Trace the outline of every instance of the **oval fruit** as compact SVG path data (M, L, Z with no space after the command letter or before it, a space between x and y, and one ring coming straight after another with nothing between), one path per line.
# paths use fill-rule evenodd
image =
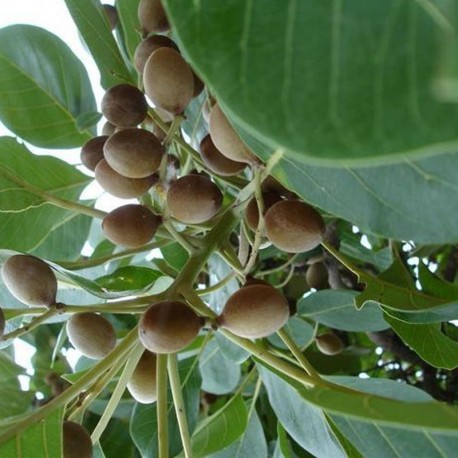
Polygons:
M161 221L160 217L144 206L135 204L129 204L117 208L108 214L102 221L102 228L107 238L113 243L117 245L121 245L132 248L137 248L142 246L149 242L154 236Z
M57 281L54 273L50 267L43 261L35 257L27 255L14 255L7 260L2 267L2 277L5 285L14 297L20 301L30 306L51 306L56 302L57 286Z
M334 333L329 332L316 336L316 343L317 347L321 353L328 355L336 355L342 352L344 348L344 345L341 339Z
M127 128L136 126L142 122L146 117L148 106L144 95L137 87L127 84L119 84L108 89L104 95L101 102L101 110L106 119L115 126Z
M162 35L152 35L140 42L135 51L134 58L134 62L135 66L140 74L142 74L147 60L153 52L161 47L168 47L173 49L179 52L178 48L174 41L166 36Z
M172 183L167 193L166 203L168 211L173 217L182 222L189 224L198 224L209 220L220 210L223 198L222 194L218 187L208 178L204 176L195 174L191 174L180 178Z
M102 136L98 136L91 139L84 144L81 150L80 158L83 165L90 170L94 171L98 163L104 158L103 147L105 143L109 136L103 135Z
M117 127L108 121L106 121L103 126L102 129L102 135L110 136L111 135L116 132Z
M212 140L215 145L221 153L233 161L249 163L255 163L259 161L243 142L240 137L229 122L226 116L221 109L218 104L215 104L211 111L209 123L209 129Z
M251 284L241 288L229 297L221 314L218 318L220 325L239 336L247 338L259 338L266 337L277 331L285 324L289 317L289 309L287 299L270 285L258 284Z
M180 53L169 47L162 47L153 52L146 62L143 74L143 83L146 95L156 106L174 114L181 114L194 96L194 79L191 69Z
M164 354L177 352L191 344L198 334L204 321L189 306L182 302L174 301L163 301L150 306L145 312L139 322L139 336L142 343L147 350L155 353Z
M143 178L128 178L118 173L110 167L105 159L104 159L98 163L95 169L95 178L102 188L113 196L126 199L137 198L144 194L157 182L158 178L156 174Z
M325 289L329 288L328 277L328 272L323 262L318 262L311 264L308 268L306 272L306 280L308 285L312 288L319 290Z
M116 7L113 6L108 4L102 4L101 6L104 13L108 21L111 30L114 30L117 26L119 22L118 12L117 11Z
M145 178L155 173L158 169L165 150L158 139L151 133L143 129L124 129L112 135L107 141L104 146L104 152L105 158L112 169L124 176L130 178Z
M138 6L138 18L144 33L148 34L152 32L160 32L167 31L170 27L164 10L160 0L141 0Z
M252 198L248 204L245 211L245 220L248 226L252 231L256 231L258 227L259 221L259 212L257 203L256 198ZM268 209L276 203L282 200L281 196L276 193L270 192L263 192L262 195L264 207L263 215L264 213L264 216Z
M323 219L319 213L309 205L299 201L281 201L269 208L265 215L265 221L266 235L270 242L278 248L288 253L298 253L311 250L320 244L322 240L325 228Z
M222 176L232 176L240 173L246 168L246 163L233 161L222 154L215 146L209 134L207 134L202 140L200 144L200 151L203 162L212 172Z
M89 434L84 427L77 423L69 421L63 421L63 458L92 458L93 454L93 447L90 435Z
M116 346L116 336L115 331L111 323L101 315L89 312L84 312L73 315L67 322L66 328L69 340L72 345L85 356L89 358L98 360L103 358Z
M155 402L157 398L156 381L156 355L145 349L127 385L129 392L136 401L143 404L149 404Z

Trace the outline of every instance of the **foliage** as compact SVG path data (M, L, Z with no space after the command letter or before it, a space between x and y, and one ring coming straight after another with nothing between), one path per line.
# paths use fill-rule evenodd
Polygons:
M457 138L456 7L453 1L418 2L403 0L330 2L267 0L162 0L172 30L163 33L175 40L185 58L206 89L191 101L183 115L169 116L151 105L142 127L161 137L166 151L151 191L135 200L163 218L153 240L140 246L118 247L105 238L101 223L107 214L81 195L95 183L92 171L66 163L66 149L79 147L96 134L101 116L86 70L70 48L52 33L34 26L13 25L0 30L0 119L17 137L0 137L0 261L24 252L41 258L51 266L60 284L56 303L49 307L26 307L1 284L0 304L6 323L0 330L0 456L61 457L63 419L82 423L92 435L95 457L303 457L455 456L458 445L458 246ZM101 89L127 83L143 88L134 63L135 50L144 37L136 14L140 1L116 0L119 23L113 32L98 0L66 0L66 5L100 73ZM177 354L157 355L157 403L143 406L125 389L143 351L136 324L149 305L166 300L185 301L205 323L194 341ZM274 176L283 199L300 199L317 208L327 226L321 244L307 253L285 253L266 241L263 216L255 232L244 223L244 210L252 197L263 210L263 186ZM285 296L292 315L283 327L271 335L251 341L224 328L224 305L232 294L253 277L268 282ZM240 137L257 158L237 176L215 175L199 153L199 143L209 130L206 110L217 100ZM207 222L186 225L171 216L166 207L166 193L173 180L194 170L212 178L223 194L221 210ZM98 362L82 357L72 369L65 323L71 315L83 312L103 313L116 331L118 345ZM16 364L12 343L18 337L35 347L32 374ZM317 335L333 332L345 347L340 354L322 354L316 344ZM326 274L320 287L307 284L307 271L320 262ZM32 154L34 146L58 150L59 158ZM30 387L24 392L18 381L28 379Z

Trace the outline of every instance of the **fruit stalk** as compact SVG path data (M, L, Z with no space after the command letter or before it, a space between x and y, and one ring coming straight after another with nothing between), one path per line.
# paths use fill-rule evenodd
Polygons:
M169 454L168 423L167 394L167 366L168 354L158 354L157 359L157 402L158 439L159 458L168 458Z
M192 458L192 449L190 435L186 415L185 406L182 394L182 390L179 375L176 352L169 355L168 362L168 371L173 399L175 409L179 427L185 458Z

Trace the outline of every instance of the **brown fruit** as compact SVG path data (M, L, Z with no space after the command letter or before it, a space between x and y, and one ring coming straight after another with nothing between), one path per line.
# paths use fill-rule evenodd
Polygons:
M309 286L318 290L326 289L329 288L328 277L328 272L323 262L317 262L312 264L308 268L306 272L306 279Z
M119 84L107 90L102 99L101 106L101 111L108 121L118 127L134 127L141 123L146 117L148 106L145 98L143 94L137 87L127 84Z
M143 129L125 129L112 135L105 144L104 149L105 158L108 163L115 171L124 176L130 178L147 178L158 170L164 152L164 148L156 137L151 133Z
M108 138L105 134L101 136L98 136L91 139L84 144L81 150L81 154L80 155L82 164L87 168L92 171L94 171L98 163L104 158L103 147L105 143Z
M5 328L5 316L2 308L0 306L0 340L2 339L4 334Z
M140 74L142 74L147 60L153 52L161 47L168 47L180 52L175 42L166 36L162 35L152 35L143 40L137 47L135 51L134 58L134 62L135 66Z
M200 144L200 150L202 159L205 165L213 172L222 176L231 176L236 175L242 172L246 166L246 163L233 161L222 154L215 146L209 134L207 134L202 140Z
M198 334L203 324L203 320L185 303L176 301L163 301L150 306L139 321L139 336L142 343L146 349L152 352L161 354L177 352L189 345L195 338Z
M316 336L316 344L319 351L324 354L329 355L336 355L342 352L344 345L342 341L336 334L329 332Z
M218 187L207 177L195 174L191 174L180 178L172 183L167 193L166 203L168 211L173 217L182 222L189 224L198 224L209 220L220 210L223 198L222 194Z
M222 327L226 328L230 331L239 336L249 338L259 338L266 337L279 330L286 322L289 316L289 309L287 299L270 285L256 284L252 284L243 287L230 296L218 320Z
M66 328L69 340L72 345L85 356L89 358L98 360L103 358L116 346L116 336L115 331L111 323L101 315L89 312L84 312L75 314L67 321Z
M104 13L105 14L110 26L111 30L113 30L117 27L119 20L117 9L113 6L108 4L102 4L101 6Z
M212 108L210 116L209 129L212 140L215 145L221 153L233 161L249 163L255 163L259 161L243 142L240 137L229 122L226 116L217 103Z
M296 199L296 194L290 191L286 188L276 179L270 175L262 182L262 192L272 192L277 194L288 199Z
M165 47L161 47L152 53L146 62L143 74L143 83L146 95L156 106L174 114L181 114L193 97L194 91L194 81L191 69L183 58L180 53L171 48Z
M54 273L50 267L43 261L35 257L27 255L14 255L7 260L2 267L2 277L5 285L14 297L20 301L30 306L51 306L56 302L57 286L57 281Z
M313 208L307 204L299 201L282 201L273 205L265 214L265 225L267 237L271 243L281 250L290 253L297 253L311 250L321 243L325 227L323 219L319 213Z
M256 199L252 198L248 204L245 211L245 220L248 226L251 230L256 231L259 223L259 216L258 205ZM278 202L282 200L281 196L276 193L270 192L263 192L262 195L264 207L263 215L264 213L264 216L268 209Z
M107 238L113 243L117 245L121 245L132 248L137 248L142 246L149 242L154 236L162 219L144 206L135 204L129 204L120 207L112 211L103 219L102 228Z
M170 27L169 23L165 14L162 4L160 0L141 0L138 7L138 18L144 33L148 34L152 32L160 32L167 31Z
M92 458L93 454L93 447L90 435L89 434L84 427L77 423L69 421L64 421L63 426L63 458Z
M156 355L145 349L127 385L129 392L136 401L143 404L149 404L155 402L157 398L156 385Z
M109 166L105 159L104 159L98 163L95 172L95 178L102 188L113 196L126 199L137 198L146 193L158 180L158 176L154 174L144 178L129 178L119 174Z
M102 135L110 136L111 135L116 132L117 127L108 121L106 121L103 126L102 129Z

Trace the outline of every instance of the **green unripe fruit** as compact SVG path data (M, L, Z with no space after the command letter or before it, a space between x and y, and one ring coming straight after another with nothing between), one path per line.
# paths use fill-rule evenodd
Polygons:
M248 204L245 211L245 220L248 226L251 230L256 231L259 223L259 214L258 205L256 199L252 198ZM281 196L275 193L271 192L263 192L262 195L264 207L263 216L271 206L278 202L282 200Z
M310 288L306 280L305 275L301 274L294 274L284 288L284 292L286 297L293 300L297 300L301 298L304 294L310 290Z
M5 318L4 313L1 307L0 308L0 340L2 339L4 334L5 328Z
M281 250L290 253L298 253L312 250L321 243L325 228L323 219L319 213L312 207L300 201L281 201L269 208L265 215L265 225L267 237L272 244Z
M312 264L308 268L306 272L306 279L309 286L318 290L326 289L329 288L328 277L328 272L323 262L317 262Z
M189 306L182 302L174 301L165 301L154 304L148 308L140 320L139 325L139 336L142 343L146 349L154 353L163 354L178 352L190 344L197 336L203 324L203 320Z
M146 350L145 350L140 359L127 385L129 392L136 401L143 404L149 404L155 402L157 398L156 383L156 355Z
M141 123L146 117L148 106L145 98L143 94L137 87L127 84L119 84L107 90L102 99L101 106L101 111L108 121L117 127L124 127L122 128L134 127Z
M200 151L203 162L212 172L222 176L232 176L240 173L246 168L246 163L238 162L232 160L223 155L216 147L211 139L210 135L206 135L202 140L200 144Z
M170 27L164 10L160 0L140 0L138 8L138 18L143 32L146 34L153 32L160 32L167 31Z
M101 136L98 136L91 139L84 144L81 150L80 158L83 165L90 170L94 171L97 165L104 157L103 147L105 143L108 138L105 134Z
M152 35L143 40L137 47L135 51L134 58L134 62L135 66L140 74L142 74L147 60L154 51L162 47L168 47L173 49L179 53L179 50L175 42L166 36L162 35Z
M243 142L240 137L229 122L226 116L221 109L218 104L215 104L211 111L209 125L209 129L212 140L215 145L222 154L233 161L248 163L255 163L259 161Z
M97 360L105 357L116 345L116 333L111 323L101 315L89 312L74 314L67 322L66 328L68 337L71 344L86 357Z
M158 178L156 174L150 176L145 178L129 178L119 174L108 165L107 161L103 158L97 165L95 169L95 177L97 181L103 189L115 197L127 199L133 198L137 198L143 195L157 182Z
M142 178L149 177L157 171L164 153L164 148L156 137L151 133L143 129L125 129L110 136L104 146L104 152L105 158L110 167L123 176L130 178Z
M167 193L167 208L170 214L179 221L189 224L198 224L207 221L217 214L221 207L223 198L222 194L218 187L207 177L195 174L191 174L180 178L172 183Z
M252 284L243 287L230 296L221 314L218 318L219 324L230 331L239 336L252 339L266 337L277 331L285 324L289 317L289 309L287 299L270 285L258 284Z
M322 353L326 355L336 355L342 352L344 348L344 345L341 339L334 333L329 332L320 335L316 337L316 343L318 350Z
M191 69L180 53L169 47L161 47L152 53L146 62L143 73L143 83L145 92L148 97L156 106L165 110L173 114L181 114L194 96L194 78Z
M133 204L129 204L117 208L111 212L103 219L102 228L106 236L112 243L132 248L137 248L146 244L152 239L156 232L158 227L162 220L150 210L142 205Z
M14 297L25 304L32 306L51 306L56 302L57 286L57 281L54 273L50 267L46 263L35 257L27 255L14 255L7 260L2 267L2 277L5 285Z
M69 421L64 421L63 426L63 458L92 458L93 454L93 447L90 435L89 434L84 427L77 423Z

